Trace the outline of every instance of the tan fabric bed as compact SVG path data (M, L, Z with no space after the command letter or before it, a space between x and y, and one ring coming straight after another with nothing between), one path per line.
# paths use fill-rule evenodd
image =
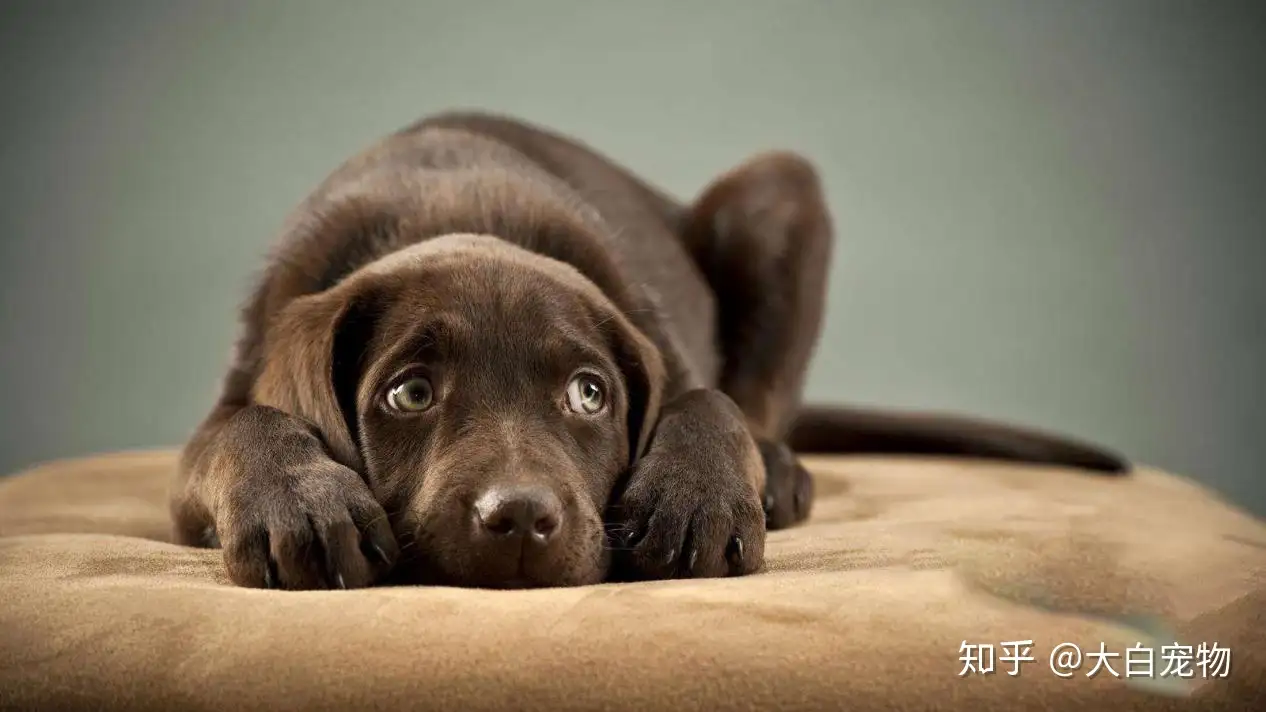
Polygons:
M1051 469L946 460L812 459L821 498L807 527L771 534L767 571L750 578L519 592L413 589L295 593L228 587L218 553L168 545L164 490L174 459L170 452L149 452L56 463L0 482L0 707L7 709L300 709L571 710L852 709L1249 710L1266 698L1266 526L1187 481L1151 470L1118 481ZM1120 653L1137 643L1171 646L1176 641L1197 648L1200 642L1231 649L1230 676L1212 679L1158 681L1125 676L1124 657L1109 660L1118 674L1086 678L1091 658L1067 680L1052 673L1047 656L1059 642ZM995 674L960 676L962 641L995 644ZM1000 642L1033 639L1030 662L1011 677ZM1160 647L1154 651L1155 673L1163 667Z

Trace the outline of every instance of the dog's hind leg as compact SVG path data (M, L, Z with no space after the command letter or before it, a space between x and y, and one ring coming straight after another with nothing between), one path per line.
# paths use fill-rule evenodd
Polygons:
M764 502L769 528L783 528L808 516L813 492L811 478L783 442L800 405L807 368L821 330L834 231L815 168L801 156L783 151L759 154L714 180L688 210L681 234L717 296L719 337L723 359L719 388L741 408L765 460L767 472Z

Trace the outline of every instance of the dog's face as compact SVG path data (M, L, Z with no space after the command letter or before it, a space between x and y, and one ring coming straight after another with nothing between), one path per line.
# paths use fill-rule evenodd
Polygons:
M291 384L293 403L285 404L287 387L272 388L282 403L316 422L337 453L363 473L387 512L402 548L398 577L405 581L483 587L553 586L598 583L607 569L603 513L621 476L646 439L658 401L660 358L650 344L588 279L564 264L526 252L494 238L459 235L435 238L369 265L328 292L296 301L273 330L278 335L269 351L264 376Z

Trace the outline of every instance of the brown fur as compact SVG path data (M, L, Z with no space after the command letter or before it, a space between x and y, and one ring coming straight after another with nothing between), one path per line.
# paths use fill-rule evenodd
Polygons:
M758 155L716 180L685 208L586 147L537 127L494 116L466 113L433 117L393 134L341 166L294 211L258 289L243 312L244 330L219 401L186 447L171 503L179 542L223 546L229 573L238 584L298 589L365 586L385 580L496 587L584 584L611 578L742 575L762 566L765 528L787 526L809 516L813 481L791 452L796 445L839 451L923 452L988 456L1122 472L1127 463L1101 449L1005 426L952 418L801 408L804 378L821 323L833 231L816 172L806 159L783 151ZM431 387L433 406L415 413L391 406L393 388L421 380ZM572 385L600 388L600 411L576 410Z

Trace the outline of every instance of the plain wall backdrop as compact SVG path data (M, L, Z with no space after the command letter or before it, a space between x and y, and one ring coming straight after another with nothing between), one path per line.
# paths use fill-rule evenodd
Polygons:
M179 445L211 405L236 331L236 314L286 213L339 162L371 141L430 112L458 106L503 111L573 134L681 197L689 198L712 177L758 150L790 147L812 157L823 174L838 232L827 323L807 390L813 400L945 409L1019 422L1100 441L1139 460L1198 478L1250 509L1266 514L1266 285L1266 11L1255 2L1074 1L728 2L328 2L306 1L155 2L7 2L0 20L0 403L0 471L10 472L41 460L125 448Z

